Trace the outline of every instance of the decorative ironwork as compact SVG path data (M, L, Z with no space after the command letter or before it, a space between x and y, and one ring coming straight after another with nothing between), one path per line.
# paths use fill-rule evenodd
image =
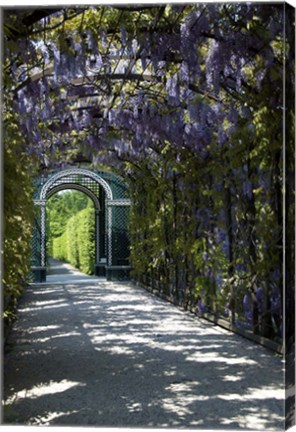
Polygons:
M96 258L96 262L99 263L100 259L100 250L99 246L100 240L100 222L99 224L100 218L100 214L99 210L96 210L95 213L95 229L96 235L95 233L96 245L96 249L95 254Z
M35 218L33 228L33 232L31 246L32 253L31 254L31 266L41 266L41 248L40 250L41 244L41 231L40 220L40 216L38 213Z
M88 179L92 179L95 184L99 184L103 187L106 194L107 199L112 200L113 196L112 191L108 183L101 177L94 172L84 169L68 169L55 174L46 182L42 188L40 195L40 199L46 199L47 195L51 188L60 184L66 185L67 183L82 184L82 186L86 179L89 187L90 183Z
M34 202L38 211L32 244L32 272L35 276L35 282L45 281L46 273L46 204L48 199L59 191L67 189L76 189L86 194L93 200L95 207L95 225L96 229L95 242L96 257L95 272L98 276L107 273L107 279L125 278L129 270L128 260L129 250L128 220L130 201L128 194L127 187L121 178L112 173L101 171L90 171L86 169L75 168L52 173L48 178L36 179L35 184ZM42 281L40 275L42 272Z
M111 208L113 212L112 241L112 251L113 265L121 265L125 266L129 264L128 257L129 259L129 254L130 240L128 228L129 210L129 206L115 206Z
M46 267L46 209L45 205L42 205L41 208L41 265L42 267Z
M37 206L42 206L46 205L46 200L34 200L34 204Z
M108 218L107 227L107 235L108 253L108 265L111 266L112 264L112 209L113 208L109 207L107 209Z
M131 201L128 199L120 199L116 200L108 200L107 203L108 206L129 206L131 205Z
M82 192L89 196L92 200L95 206L96 210L100 211L100 205L99 200L97 195L93 193L90 189L84 186L79 185L75 184L67 183L66 188L69 189L77 190ZM64 190L65 190L65 184L61 184L63 185L56 186L50 189L48 193L47 198L49 198L53 195L59 191Z

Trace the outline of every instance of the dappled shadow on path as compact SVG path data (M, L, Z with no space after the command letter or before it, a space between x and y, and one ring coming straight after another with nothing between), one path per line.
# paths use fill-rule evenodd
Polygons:
M127 284L101 282L96 285L70 285L42 287L30 287L21 304L19 321L10 338L10 348L5 358L6 362L4 380L6 404L4 414L4 423L124 427L191 427L205 429L279 430L283 428L283 402L284 398L282 362L280 357L260 346L188 314L137 287Z

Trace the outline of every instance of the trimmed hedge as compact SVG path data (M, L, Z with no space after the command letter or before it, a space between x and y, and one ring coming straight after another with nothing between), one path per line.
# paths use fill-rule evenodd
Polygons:
M66 261L87 274L94 274L95 258L95 226L94 209L90 208L86 208L81 211L69 219L64 233L59 237L53 239L53 257L60 260Z
M94 272L95 260L95 223L94 212L91 208L87 208L78 213L79 222L79 226L77 240L77 249L78 253L79 267L81 271L88 274L92 274Z
M56 238L52 239L52 253L53 257L59 260L66 261L68 261L68 244L67 232L65 231L61 236Z

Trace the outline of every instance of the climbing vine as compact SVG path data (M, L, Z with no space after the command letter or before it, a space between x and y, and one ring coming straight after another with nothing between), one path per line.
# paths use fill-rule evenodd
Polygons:
M6 104L3 119L3 147L4 167L3 176L5 180L3 191L3 243L2 248L4 266L2 275L3 297L2 311L4 320L4 332L15 317L15 309L19 298L26 286L30 265L30 259L31 229L34 216L32 195L33 191L32 180L32 172L34 172L34 161L29 162L26 157L22 149L23 139L19 127L17 116L10 109Z
M288 149L283 145L284 137L282 125L286 115L289 120L289 137L293 135L294 119L292 106L287 110L283 93L283 70L294 84L294 29L292 9L284 4L249 3L210 3L125 6L112 6L24 10L7 10L4 19L5 41L4 45L5 73L10 102L18 116L18 127L26 138L22 150L28 157L37 156L40 162L40 171L63 168L74 161L86 161L92 166L106 164L129 180L133 204L131 218L132 241L131 256L134 277L157 287L182 304L228 317L234 325L251 327L254 332L275 339L281 339L284 291L283 242L284 207L287 199L289 232L293 215L292 203L294 194L293 166L287 165L290 174L286 177L285 152L293 154L290 137ZM293 298L293 248L290 243L289 257L286 261ZM292 95L294 86L289 84L289 90Z

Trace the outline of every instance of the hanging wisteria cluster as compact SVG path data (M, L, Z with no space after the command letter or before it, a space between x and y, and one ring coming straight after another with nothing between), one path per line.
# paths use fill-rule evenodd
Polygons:
M283 8L250 4L228 5L215 4L173 5L148 9L148 19L146 9L132 12L124 8L116 10L105 7L80 11L73 26L62 24L54 31L50 31L53 23L66 16L67 10L45 18L39 23L40 29L28 37L18 39L18 48L13 44L13 56L9 52L11 75L14 79L15 110L20 114L22 129L28 138L27 153L38 151L38 156L48 158L48 152L55 154L57 148L65 149L73 141L70 133L74 130L85 135L84 145L89 157L95 157L97 150L107 150L111 142L112 159L117 152L120 157L134 160L146 158L146 152L157 151L167 139L176 149L187 148L205 158L213 140L223 145L236 128L239 117L246 118L250 131L252 126L252 106L249 96L250 92L258 93L267 74L283 56L276 44L282 39L283 21ZM282 101L276 98L276 93L271 95L267 109L281 109Z
M29 155L37 155L43 169L62 167L79 157L94 164L109 165L133 181L131 188L136 205L133 216L135 241L132 251L136 276L145 273L150 281L161 280L167 291L182 303L196 304L199 309L221 310L239 325L240 317L267 336L281 337L282 291L282 200L281 191L284 174L282 170L283 118L283 68L294 61L290 41L293 30L292 20L283 4L249 3L209 3L127 6L78 7L74 9L44 10L42 16L23 10L7 10L4 18L6 37L4 48L6 94L12 101L25 141L24 151ZM153 231L159 242L157 251L153 249ZM220 291L220 298L213 287L213 281ZM268 309L267 325L262 318ZM234 296L241 301L233 306Z

